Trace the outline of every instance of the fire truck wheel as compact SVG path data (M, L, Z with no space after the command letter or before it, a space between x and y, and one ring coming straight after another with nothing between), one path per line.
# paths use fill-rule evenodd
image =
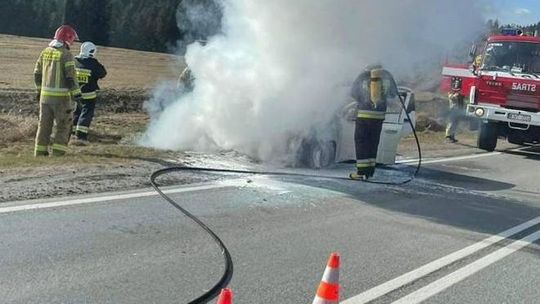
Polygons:
M497 131L497 124L489 122L481 122L480 129L478 137L477 144L478 148L486 151L491 152L495 150L497 143L498 136Z

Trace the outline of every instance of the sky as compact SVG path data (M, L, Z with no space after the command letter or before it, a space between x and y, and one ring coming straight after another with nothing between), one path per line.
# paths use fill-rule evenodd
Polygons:
M503 24L511 24L513 23L523 25L533 24L540 22L540 0L483 0L485 3L486 17L489 19L498 19Z

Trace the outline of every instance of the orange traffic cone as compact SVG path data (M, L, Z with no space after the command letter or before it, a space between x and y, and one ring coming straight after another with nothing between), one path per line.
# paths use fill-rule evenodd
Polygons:
M339 273L340 257L338 253L332 253L329 258L323 277L319 286L314 300L312 304L334 304L339 303Z
M230 304L234 303L232 301L233 295L231 290L227 288L223 289L222 289L218 299L217 302L217 304Z

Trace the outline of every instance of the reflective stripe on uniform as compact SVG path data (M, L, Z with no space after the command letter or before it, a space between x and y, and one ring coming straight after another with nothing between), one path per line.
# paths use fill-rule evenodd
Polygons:
M58 88L42 87L41 90L41 95L44 96L45 96L66 97L70 95L69 90L65 88Z
M42 57L43 61L60 61L61 59L62 54L60 51L54 50L47 50L42 53Z
M43 88L42 86L42 90L48 91L51 92L66 92L66 94L69 90L66 88L53 88L44 86Z
M384 120L385 118L385 112L378 111L360 110L359 110L357 114L357 117L360 118L371 119L375 119Z
M86 100L90 99L94 99L97 98L97 92L93 91L95 92L92 92L82 93L82 98Z
M59 66L57 64L55 67L55 73L56 71L55 78L55 84L54 82L55 88L60 88L61 74L61 70Z
M42 145L35 145L35 151L42 152L47 152L48 150L48 146Z
M71 66L75 67L73 66L75 66L75 62L73 61L68 61L64 64L65 68L67 68Z
M88 69L80 68L76 68L77 73L79 73L87 76L91 76L92 74L92 70Z
M79 84L85 84L89 83L90 78L92 75L92 71L88 69L78 68L76 68L76 73Z
M43 91L42 89L41 95L44 96L61 97L68 97L71 95L68 93L52 92Z
M373 167L375 165L372 161L372 159L363 159L361 160L357 160L356 167L360 169L365 168Z
M68 150L68 147L66 145L54 144L52 147L53 150L63 151L64 152Z
M89 131L89 127L81 126L78 125L76 128L76 131L84 133L88 133Z

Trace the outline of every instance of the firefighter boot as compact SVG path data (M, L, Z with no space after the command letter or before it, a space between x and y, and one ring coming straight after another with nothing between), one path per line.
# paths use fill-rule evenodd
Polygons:
M448 136L446 136L445 142L448 143L456 143L459 141L452 135Z
M352 180L359 181L366 181L368 179L368 175L359 173L358 172L354 172L349 174L349 178Z
M34 151L34 156L37 157L45 157L49 156L48 147L46 146L36 146L35 150Z
M89 141L85 139L81 138L77 136L72 136L70 141L69 143L70 145L79 146L85 146L89 145Z

